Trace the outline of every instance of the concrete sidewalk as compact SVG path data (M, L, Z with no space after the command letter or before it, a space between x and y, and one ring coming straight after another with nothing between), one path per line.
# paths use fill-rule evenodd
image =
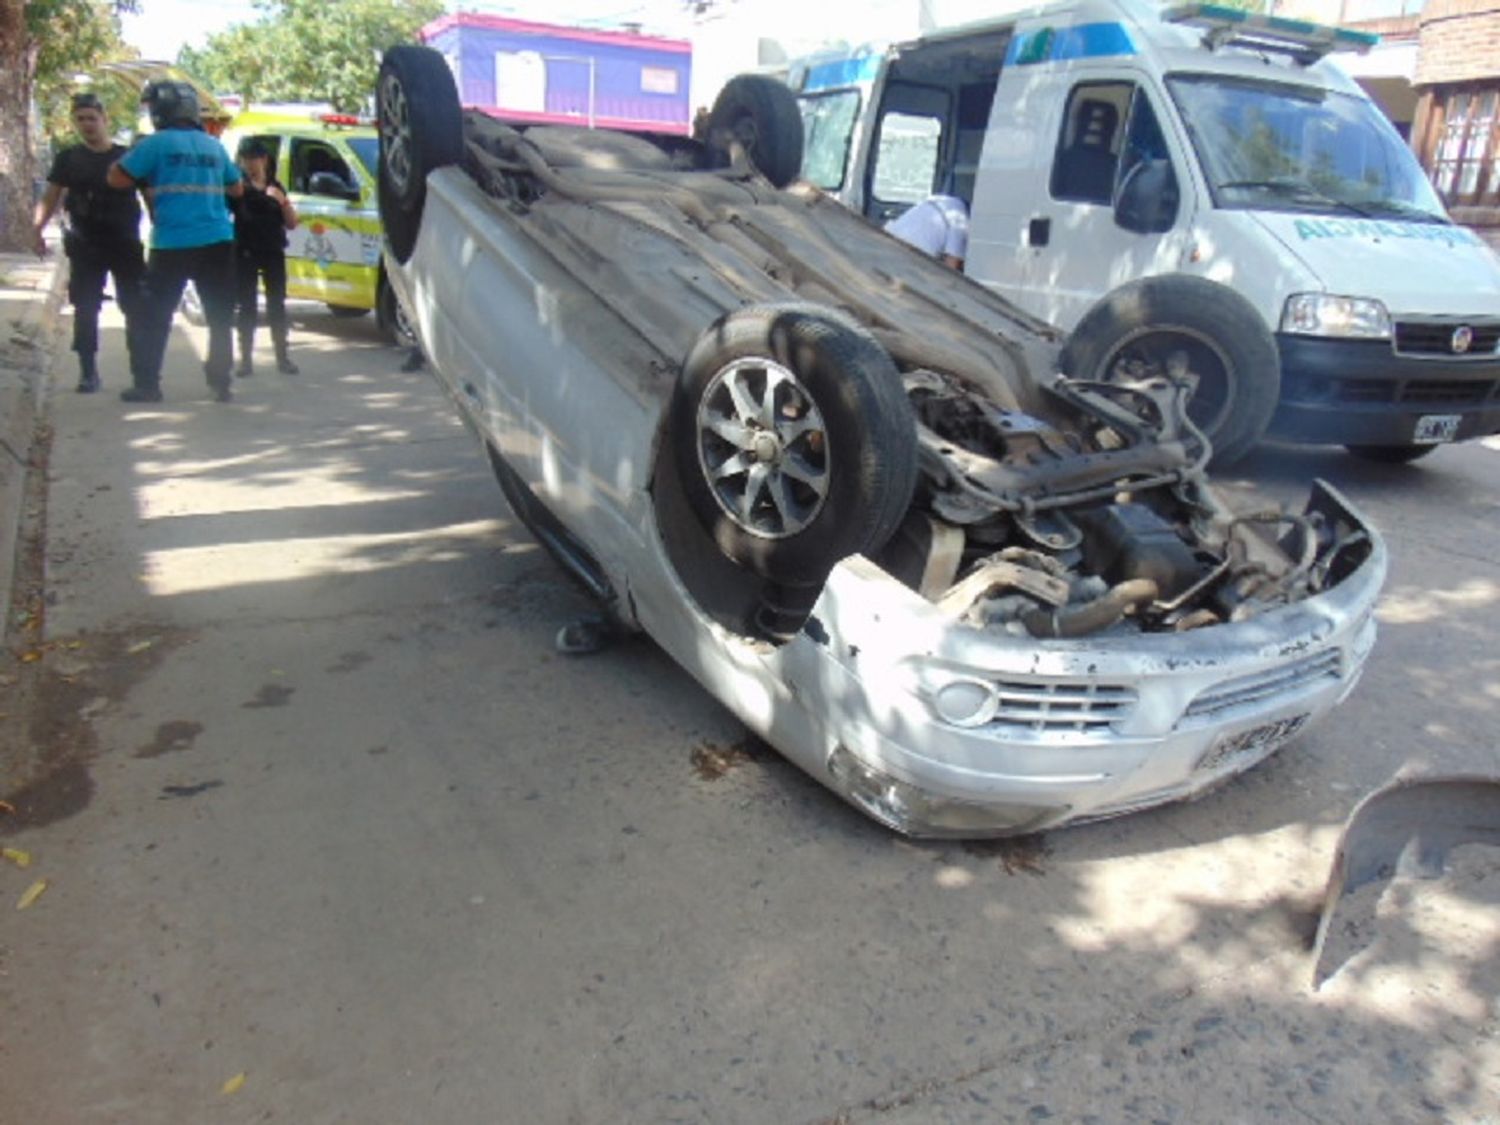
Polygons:
M66 273L58 251L45 260L24 254L0 254L0 624L10 621L10 600L28 469L32 460L37 421L45 415L48 377Z

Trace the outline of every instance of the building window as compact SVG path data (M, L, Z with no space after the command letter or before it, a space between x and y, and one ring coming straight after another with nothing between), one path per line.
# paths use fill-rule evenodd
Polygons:
M1500 87L1449 90L1436 100L1435 141L1430 163L1432 181L1448 205L1492 205L1500 203L1500 145L1497 141L1497 125L1500 121Z

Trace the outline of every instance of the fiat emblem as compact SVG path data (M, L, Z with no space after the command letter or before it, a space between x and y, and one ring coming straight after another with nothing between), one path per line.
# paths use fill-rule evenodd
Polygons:
M1454 354L1465 354L1473 344L1474 333L1472 327L1466 325L1456 328L1451 339L1451 349Z

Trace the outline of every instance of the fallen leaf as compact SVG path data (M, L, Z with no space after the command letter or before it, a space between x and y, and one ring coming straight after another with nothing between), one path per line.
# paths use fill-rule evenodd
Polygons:
M15 808L9 801L0 800L0 812L11 814L15 813Z
M41 895L47 888L48 882L44 877L32 883L22 895L16 905L16 910L24 910L30 907Z
M36 650L32 650L22 654L21 659L22 663L31 663L39 661L42 657L42 653Z
M134 643L127 647L126 654L133 655L146 651L154 644L154 640L143 640Z
M23 869L30 866L32 859L30 853L22 849L8 848L0 848L0 857L12 862L18 867Z
M222 1087L222 1093L226 1095L233 1094L240 1090L245 1083L247 1077L245 1072L240 1072L226 1081Z

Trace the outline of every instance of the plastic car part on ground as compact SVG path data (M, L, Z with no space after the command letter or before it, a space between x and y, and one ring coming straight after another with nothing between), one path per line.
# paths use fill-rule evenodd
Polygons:
M1500 774L1492 775L1406 776L1366 797L1351 814L1337 847L1326 890L1314 947L1313 988L1319 988L1370 939L1375 899L1350 900L1353 892L1370 883L1399 876L1432 880L1442 875L1448 854L1463 844L1500 845Z

